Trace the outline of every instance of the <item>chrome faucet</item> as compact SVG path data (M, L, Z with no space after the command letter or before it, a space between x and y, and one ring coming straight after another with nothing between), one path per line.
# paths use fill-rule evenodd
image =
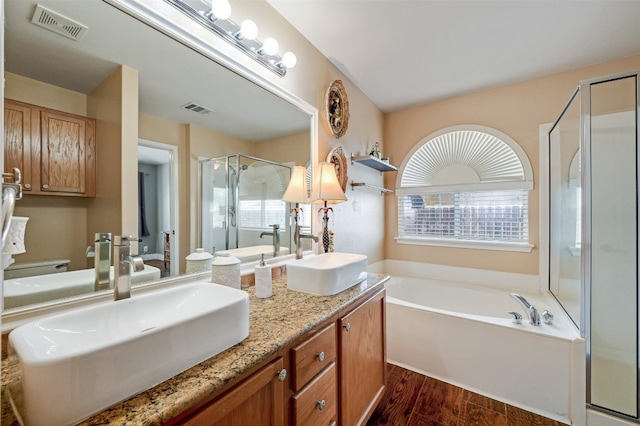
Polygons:
M279 226L278 224L269 225L273 228L273 232L262 232L259 237L262 238L265 236L272 236L273 252L273 257L275 257L279 255L280 251L280 243Z
M540 320L540 316L536 308L532 305L522 296L516 293L511 293L510 296L514 298L523 308L528 315L530 324L535 326L539 326L541 321Z
M131 241L138 241L133 236L115 236L113 245L114 249L114 300L120 300L130 297L131 283L131 277L132 271L139 272L144 269L144 264L141 256L132 256L130 253L130 247Z
M94 266L95 277L94 286L94 291L109 289L111 285L110 279L111 257L111 249L112 233L95 233L95 244L93 248Z
M304 238L311 239L317 243L318 241L318 237L314 235L310 234L304 234L300 233L300 228L297 224L294 234L294 240L296 249L295 254L295 259L302 259L303 253L302 245L300 240Z

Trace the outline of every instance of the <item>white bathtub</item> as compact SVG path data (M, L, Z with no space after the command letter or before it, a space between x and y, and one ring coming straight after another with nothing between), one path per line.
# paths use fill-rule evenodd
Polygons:
M425 278L415 278L393 275L387 286L387 341L388 361L487 396L568 424L584 424L584 372L585 346L576 329L553 298L542 293L532 294L516 291L525 297L541 312L547 308L556 316L553 325L532 326L518 303L509 296L510 291ZM508 315L508 311L520 312L524 318L522 324L514 324Z

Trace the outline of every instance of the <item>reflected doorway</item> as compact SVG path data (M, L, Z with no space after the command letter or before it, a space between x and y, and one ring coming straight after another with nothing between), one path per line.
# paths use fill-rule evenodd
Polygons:
M145 263L160 269L162 277L178 275L178 235L177 152L177 147L170 145L148 140L140 139L138 145L138 207L139 251Z

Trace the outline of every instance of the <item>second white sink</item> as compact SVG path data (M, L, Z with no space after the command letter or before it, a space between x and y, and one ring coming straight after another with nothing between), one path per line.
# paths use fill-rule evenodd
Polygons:
M9 339L21 362L25 417L28 424L72 424L100 411L111 405L158 384L244 340L249 334L249 301L247 292L205 282L197 282L151 292L115 302L108 302L55 315L18 327L10 333Z
M302 259L292 261L287 263L287 288L294 290L322 296L333 295L345 290L366 279L367 256L359 254L331 252L326 254L308 256Z

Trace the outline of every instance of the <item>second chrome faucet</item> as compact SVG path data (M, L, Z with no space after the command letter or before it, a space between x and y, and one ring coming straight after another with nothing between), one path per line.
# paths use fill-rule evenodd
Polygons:
M131 283L131 276L132 272L141 272L144 268L144 264L141 257L131 255L130 251L131 241L137 241L137 239L131 236L115 236L113 241L114 259L114 300L120 300L130 297Z

